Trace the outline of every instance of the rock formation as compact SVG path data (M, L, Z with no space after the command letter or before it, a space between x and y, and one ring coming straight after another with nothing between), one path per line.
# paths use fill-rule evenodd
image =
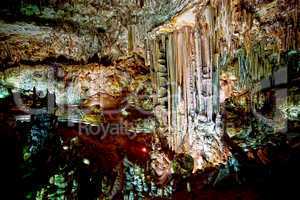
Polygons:
M173 198L198 198L216 192L220 185L241 185L245 182L249 190L241 194L255 198L253 186L264 186L265 180L273 183L272 175L279 169L290 169L277 164L281 162L299 166L295 162L299 149L300 93L299 87L300 65L300 3L295 0L95 0L13 0L0 3L0 107L1 128L14 134L14 139L20 141L20 174L34 166L46 166L49 160L51 170L43 168L45 177L35 177L38 171L33 171L23 183L36 181L38 186L26 199L56 198L60 194L68 194L68 199L112 199ZM59 155L70 159L70 163L58 164L64 159L51 156L57 151ZM46 194L54 188L56 192ZM27 192L33 188L23 188ZM47 158L38 157L45 154Z

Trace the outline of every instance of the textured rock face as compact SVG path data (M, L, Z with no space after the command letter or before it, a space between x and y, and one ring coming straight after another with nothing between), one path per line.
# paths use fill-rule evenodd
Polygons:
M201 31L205 34L209 34L208 38L212 41L212 50L217 54L212 60L215 65L220 64L221 67L227 67L227 72L232 70L241 82L240 86L243 87L247 85L251 87L251 84L271 75L273 70L280 67L286 62L283 57L288 51L295 50L299 50L299 4L295 1L245 1L236 0L232 1L212 1L208 6L204 3L199 5L198 19Z
M40 98L44 98L47 93L55 94L55 102L57 106L54 111L61 121L82 122L89 124L98 125L105 122L112 123L126 123L126 128L134 133L153 133L155 126L155 121L151 114L153 109L151 81L149 71L145 65L143 60L139 55L134 55L116 61L114 65L110 66L105 66L97 64L77 65L58 65L57 63L52 65L35 65L31 66L25 65L7 69L1 73L1 99L10 95L9 90L16 94L22 94L19 96L14 95L14 102L18 109L27 112L33 106L31 101L32 97L36 93Z
M45 95L47 90L51 93L55 93L56 97L56 103L60 105L67 104L79 104L82 100L92 98L88 101L82 102L88 106L92 106L97 103L92 100L97 95L108 95L112 98L117 97L125 98L130 93L135 94L137 98L142 95L145 101L149 101L151 93L150 80L148 73L148 69L144 66L143 61L138 57L134 56L120 60L113 66L103 66L98 64L78 65L62 65L58 66L58 64L48 65L37 65L33 66L23 65L19 67L7 69L1 75L1 82L3 85L17 89L21 91L32 91L35 86L36 91L40 92ZM150 106L147 110L151 110Z
M1 41L0 46L1 52L0 57L2 65L9 67L17 64L21 61L25 62L29 61L32 62L43 61L50 58L55 58L62 57L77 62L85 63L94 58L108 57L114 60L121 56L133 51L144 55L144 40L148 31L169 19L178 12L191 3L191 0L181 1L134 1L130 0L102 1L95 0L41 1L30 1L25 0L3 3L1 15L6 22L0 20L0 31ZM12 23L13 20L20 21L16 23ZM31 23L24 22L30 21Z
M64 31L63 29L57 30L47 26L39 26L32 24L20 22L13 24L8 24L2 21L1 20L0 25L1 45L0 43L1 53L0 58L1 63L4 67L8 67L19 64L21 62L42 62L50 58L56 59L61 56L72 61L82 62L86 61L99 53L100 57L101 44L97 36L89 33L85 33L78 34Z
M1 50L1 63L5 63L6 66L17 64L21 61L32 61L30 62L42 61L50 57L55 58L61 56L72 61L85 63L95 56L99 58L108 57L115 59L132 51L137 51L141 52L143 44L142 38L138 38L138 32L137 27L131 24L136 23L134 14L136 10L141 9L140 3L133 1L99 1L95 0L89 1L77 0L79 1L50 1L36 2L26 1L7 3L8 10L4 8L1 15L7 22L1 21L0 26L1 42L0 46ZM21 21L23 17L25 21L30 21L31 23L20 22L14 23L10 23L15 20Z
M59 69L60 80L55 80L56 78L51 67L45 65L29 66L22 66L17 68L9 69L4 72L4 84L23 90L31 90L35 87L37 91L46 94L47 90L57 95L57 104L78 104L82 98L83 99L101 92L114 96L119 96L121 93L121 89L129 83L129 75L125 73L124 74L114 68L105 68L95 64L92 64L84 66L68 66L64 69ZM120 81L114 81L114 78L122 78Z
M197 1L189 0L172 0L174 1L164 0L158 1L148 0L150 1L145 1L145 5L141 11L137 13L137 15L143 22L146 30L149 31L158 26L159 25L163 24L172 19L172 17L173 17L180 12L185 8L192 5L194 3L199 2L196 0Z

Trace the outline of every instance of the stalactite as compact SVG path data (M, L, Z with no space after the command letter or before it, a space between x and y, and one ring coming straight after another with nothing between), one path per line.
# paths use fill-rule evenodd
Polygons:
M168 36L166 47L168 73L167 80L172 85L167 88L168 94L168 119L165 125L168 129L168 140L172 148L176 151L190 151L200 162L196 165L201 166L199 151L211 159L214 157L209 153L205 153L210 148L196 143L201 141L206 145L205 135L198 132L203 129L202 124L206 123L207 128L214 124L219 115L219 76L226 71L228 82L228 96L221 98L227 98L238 93L253 89L253 86L263 80L267 80L274 75L274 71L282 67L282 55L286 54L285 49L296 48L295 39L298 32L294 31L296 19L281 15L275 15L282 3L274 2L260 4L256 2L236 0L232 1L222 0L200 2L195 10L196 22L192 30L187 27L176 27L176 19L175 24L162 26L162 31L159 27L154 30L154 37L158 38L167 32ZM206 134L211 133L215 141L218 141L218 133L206 129ZM284 22L273 23L279 16ZM221 146L217 157L221 159ZM212 142L211 146L217 147L216 143ZM221 127L215 129L222 132ZM295 8L291 8L292 13ZM192 140L196 141L193 145Z
M197 160L195 163L195 169L202 168L205 164L201 160L203 156L212 162L216 162L216 160L221 159L219 142L220 136L214 131L213 113L218 112L218 109L214 109L214 104L218 104L218 98L213 100L214 93L218 94L218 88L213 90L213 85L212 81L218 81L217 77L219 72L213 74L215 63L216 63L214 53L215 43L214 36L202 29L189 26L184 26L167 34L166 46L166 60L168 73L167 80L169 84L168 91L168 122L161 125L168 128L167 138L170 145L173 150L178 153L183 152L191 154ZM157 87L161 87L157 81L162 68L160 66L156 76ZM212 27L213 23L213 13L207 13ZM160 58L154 55L152 56L158 60L153 61L154 67ZM210 150L214 148L218 149L215 156ZM161 35L156 36L157 44L161 39ZM209 134L212 139L205 139ZM156 115L161 117L161 112Z

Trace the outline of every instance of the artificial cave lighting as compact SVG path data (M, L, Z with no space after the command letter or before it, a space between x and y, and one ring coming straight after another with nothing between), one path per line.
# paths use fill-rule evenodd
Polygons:
M299 191L294 181L299 180L300 152L300 3L296 0L94 0L13 0L0 2L0 130L4 169L2 179L10 199L31 200L57 199L76 200L113 200L222 199L226 200L239 199L293 199Z

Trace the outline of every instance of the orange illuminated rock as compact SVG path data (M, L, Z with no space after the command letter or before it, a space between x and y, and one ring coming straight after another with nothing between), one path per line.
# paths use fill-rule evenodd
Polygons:
M104 110L108 110L117 109L121 108L126 102L126 101L123 96L120 96L116 97L103 93L98 93L94 95L93 95L83 102L82 106L87 107L97 106Z

